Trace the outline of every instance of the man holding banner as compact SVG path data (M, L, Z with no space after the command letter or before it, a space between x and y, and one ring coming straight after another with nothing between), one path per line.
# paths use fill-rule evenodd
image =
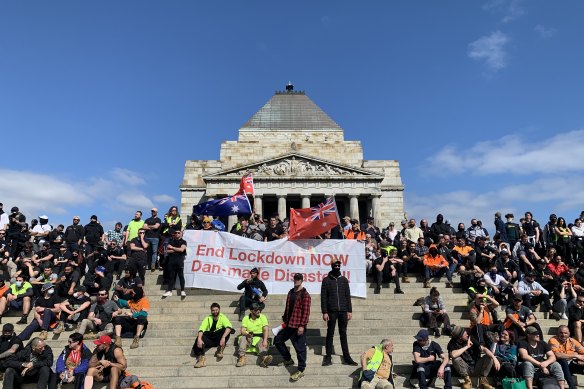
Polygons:
M245 310L255 304L259 305L260 311L264 309L265 305L264 301L268 295L268 291L264 283L258 277L258 268L252 268L250 272L250 277L242 282L237 286L238 290L244 289L244 293L239 300L239 321L243 321L245 314Z

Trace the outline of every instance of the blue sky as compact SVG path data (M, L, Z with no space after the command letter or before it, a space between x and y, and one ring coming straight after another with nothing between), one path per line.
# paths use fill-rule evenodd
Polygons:
M491 230L494 211L521 213L530 209L541 222L553 211L572 221L583 208L584 112L582 108L584 53L582 49L584 2L574 0L561 2L520 0L458 1L293 1L138 1L57 1L1 2L0 7L0 126L4 139L0 172L0 200L7 209L17 204L30 218L47 213L52 224L67 223L78 213L85 224L94 212L108 228L115 220L128 221L136 210L156 206L162 210L180 202L179 188L186 159L218 159L220 142L237 139L237 131L272 95L290 80L344 128L346 140L362 140L365 159L399 159L405 190L408 216L433 220L439 211L453 223L479 216Z

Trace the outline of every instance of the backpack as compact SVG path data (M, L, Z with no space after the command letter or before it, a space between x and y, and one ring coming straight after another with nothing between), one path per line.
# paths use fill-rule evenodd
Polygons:
M124 378L120 381L119 386L120 389L154 389L153 385L147 381L141 380L135 375L131 375L130 373L126 372Z

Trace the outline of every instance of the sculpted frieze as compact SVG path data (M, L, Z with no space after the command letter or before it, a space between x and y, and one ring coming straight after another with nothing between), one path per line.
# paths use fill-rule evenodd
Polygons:
M356 175L358 173L335 166L329 164L312 161L293 159L283 159L281 160L266 163L253 167L247 167L236 173L236 175L240 176L250 172L257 176L267 176L271 177L284 176L348 176Z

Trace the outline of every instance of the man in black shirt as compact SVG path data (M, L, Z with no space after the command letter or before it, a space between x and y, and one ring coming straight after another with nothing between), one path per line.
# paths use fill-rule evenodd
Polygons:
M477 339L469 337L467 330L460 326L453 325L451 333L452 337L447 346L450 358L452 359L452 365L464 380L462 389L471 389L472 385L470 375L479 376L479 384L482 389L494 389L488 382L488 375L494 363L496 370L500 364L492 352L485 347L480 345Z
M78 249L81 244L83 240L84 234L84 230L83 226L79 224L80 220L80 216L74 216L73 220L73 224L69 226L65 229L64 236L65 241L67 245L68 250L71 251L75 249Z
M60 274L56 284L57 294L62 298L67 298L73 295L75 287L79 284L80 276L78 271L74 270L73 266L68 262Z
M420 389L428 389L428 384L433 378L437 377L444 380L444 389L452 389L451 374L451 368L448 364L449 359L447 354L443 352L442 348L438 343L429 340L429 332L425 329L421 329L415 337L416 341L413 344L414 369L411 374L419 379L419 385Z
M167 290L163 296L168 297L172 296L172 290L175 284L177 275L178 276L181 290L180 294L182 298L186 297L185 289L184 266L184 262L186 255L187 243L181 236L181 231L179 230L171 229L171 236L168 242L167 251L167 257L166 268L169 274L169 280L167 284Z
M149 245L145 238L145 230L141 227L138 232L138 236L130 241L130 250L129 263L133 265L137 269L139 277L141 278L143 285L145 282L145 270L148 260L147 253Z
M153 273L155 270L158 257L158 247L160 235L160 228L162 223L161 219L157 216L158 212L157 208L151 208L151 216L145 220L142 228L146 231L145 238L149 245L148 250L148 254L150 261L147 266Z
M260 311L266 307L264 302L267 297L268 293L266 286L258 277L259 272L257 268L252 268L249 273L249 277L237 286L238 290L244 289L244 293L239 300L239 321L242 321L245 315L245 309L251 307L252 303L256 303L260 306Z
M105 236L103 228L99 223L96 215L92 215L90 218L90 223L84 227L84 239L86 243L86 253L90 253L95 250L96 250L97 246L101 246L101 243L105 240Z
M283 234L284 234L284 230L281 223L278 223L278 219L275 217L271 217L270 220L269 224L266 228L265 233L265 241L268 242L276 240L281 239Z
M52 350L41 338L34 338L29 344L8 358L6 362L6 371L4 377L3 388L10 389L15 387L15 383L36 383L36 389L46 388L52 373L51 368L53 361L53 355Z
M528 326L525 331L527 335L527 341L520 341L518 344L518 351L520 363L518 367L519 374L526 380L526 385L528 389L533 389L533 379L538 379L542 377L549 376L555 377L560 388L564 388L564 377L563 372L559 363L557 363L555 355L548 344L540 339L540 332L534 326Z
M15 335L14 330L14 324L8 323L3 326L1 335L0 340L0 372L4 372L6 369L6 362L7 358L8 358L19 350L22 349L23 345L22 341Z
M41 340L47 340L48 334L49 326L56 321L57 314L60 310L58 299L54 292L53 284L47 282L42 288L43 296L36 298L33 311L34 313L34 320L17 336L22 340L26 340L30 337L32 333L40 329L42 330L40 337ZM38 324L40 320L42 324Z

